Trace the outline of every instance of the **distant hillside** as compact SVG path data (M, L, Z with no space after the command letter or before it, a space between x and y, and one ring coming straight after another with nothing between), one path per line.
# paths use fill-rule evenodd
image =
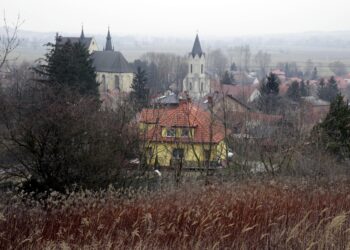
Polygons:
M228 48L245 44L249 44L253 53L259 50L265 50L272 54L273 62L284 61L294 61L302 63L310 58L317 63L322 63L321 67L334 60L340 60L344 61L350 65L350 31L337 31L333 32L310 32L290 34L279 34L248 36L234 36L222 38L214 38L199 34L203 48L207 53L212 50L219 48L226 52ZM191 50L194 38L182 37L175 38L172 33L170 37L165 37L147 36L120 36L112 33L112 39L115 49L121 51L129 61L139 58L143 54L149 51L175 53L181 55L185 55ZM20 30L19 35L21 39L21 44L14 55L19 61L26 60L32 61L44 55L46 50L44 44L54 41L55 32L40 32ZM104 47L105 35L97 34L92 36L94 36L101 50ZM76 34L66 33L62 33L63 36L79 36L79 30ZM92 34L86 33L87 37Z

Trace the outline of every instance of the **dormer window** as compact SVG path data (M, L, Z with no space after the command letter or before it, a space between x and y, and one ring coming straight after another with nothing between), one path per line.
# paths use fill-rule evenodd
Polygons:
M181 137L189 137L189 133L190 135L189 131L190 132L189 129L190 128L182 128L181 133Z
M174 128L171 128L167 129L167 131L166 136L169 137L175 137L176 135L176 129Z

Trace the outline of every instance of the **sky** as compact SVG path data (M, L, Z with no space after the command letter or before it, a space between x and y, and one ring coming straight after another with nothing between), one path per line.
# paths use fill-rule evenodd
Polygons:
M197 33L207 37L232 37L244 35L255 35L289 33L316 31L337 31L350 30L350 0L216 0L104 0L93 1L85 0L61 0L57 1L41 0L0 0L0 9L3 8L8 21L14 21L18 13L24 22L21 28L25 30L48 32L73 33L80 33L81 25L84 25L85 34L105 34L109 25L112 33L120 35L133 35L175 37L190 37Z

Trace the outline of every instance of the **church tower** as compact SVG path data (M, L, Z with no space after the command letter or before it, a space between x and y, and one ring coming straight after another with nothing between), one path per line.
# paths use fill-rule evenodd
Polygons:
M106 44L104 48L104 51L114 51L114 47L113 49L112 44L111 37L109 28L108 26L108 31L106 39Z
M206 61L205 54L202 50L198 35L197 33L195 40L192 51L188 56L188 73L183 82L183 91L187 92L191 98L195 99L199 99L205 96L210 93L210 81L208 77L205 72L206 65Z

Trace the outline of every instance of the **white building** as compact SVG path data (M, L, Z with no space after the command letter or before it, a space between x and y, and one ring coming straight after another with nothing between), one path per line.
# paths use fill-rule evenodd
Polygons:
M210 93L210 80L205 72L206 66L206 57L201 48L201 46L198 35L197 33L193 47L192 52L188 56L188 73L183 82L183 91L188 93L190 97L197 100L205 96Z

